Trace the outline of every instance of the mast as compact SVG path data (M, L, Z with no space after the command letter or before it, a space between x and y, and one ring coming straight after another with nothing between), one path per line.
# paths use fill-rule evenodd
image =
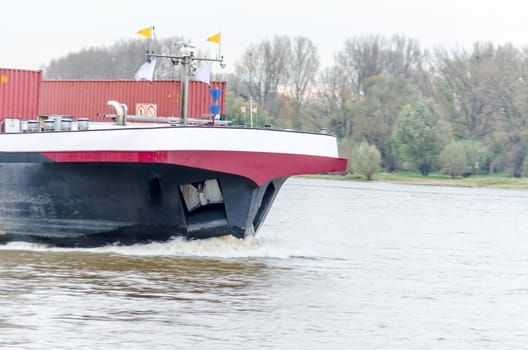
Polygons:
M193 54L191 50L189 56L184 56L181 62L182 66L181 71L181 114L180 112L182 123L183 125L187 125L188 119L188 107L189 85L189 78L191 74L191 63Z
M149 59L153 57L166 58L170 59L174 66L181 65L181 119L183 125L187 125L188 119L188 108L189 86L189 78L194 76L196 69L195 61L219 62L220 66L222 69L226 66L223 60L223 56L219 56L219 58L211 59L213 58L198 57L194 56L194 52L190 49L192 46L184 44L180 55L176 56L170 55L162 55L151 53L147 55Z

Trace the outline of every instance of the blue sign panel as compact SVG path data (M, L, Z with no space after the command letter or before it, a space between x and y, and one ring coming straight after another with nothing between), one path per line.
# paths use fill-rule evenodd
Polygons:
M222 91L222 89L210 89L210 93L213 99L213 102L216 104L221 95Z
M209 108L212 115L214 116L219 113L221 106L219 105L209 105Z

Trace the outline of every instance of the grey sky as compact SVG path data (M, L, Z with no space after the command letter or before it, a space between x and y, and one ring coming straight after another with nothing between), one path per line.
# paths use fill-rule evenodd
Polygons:
M138 38L137 30L154 24L157 36L161 38L177 35L182 35L190 39L193 44L206 52L216 53L217 45L204 40L209 36L222 31L222 52L231 66L249 45L276 35L304 35L312 39L319 49L322 61L326 65L332 64L333 54L342 49L346 39L361 34L401 34L418 39L424 47L470 47L475 41L490 40L495 43L510 42L519 47L528 46L528 2L521 0L437 0L433 1L423 0L314 0L298 1L276 0L255 1L247 0L197 0L193 1L139 0L92 0L79 2L68 0L26 1L21 0L2 3L0 7L1 50L0 67L10 68L38 69L51 60L90 46L109 45L120 39Z

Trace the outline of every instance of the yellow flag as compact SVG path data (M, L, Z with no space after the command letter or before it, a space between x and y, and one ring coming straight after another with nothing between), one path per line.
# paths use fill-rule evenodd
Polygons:
M146 37L147 38L151 38L152 31L152 27L148 27L146 28L140 29L136 34L142 35Z
M218 33L214 35L209 37L208 39L207 37L207 41L215 42L216 43L220 43L220 33Z

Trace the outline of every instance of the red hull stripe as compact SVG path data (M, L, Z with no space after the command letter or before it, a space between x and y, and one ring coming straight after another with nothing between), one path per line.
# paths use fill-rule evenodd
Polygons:
M239 175L249 178L259 186L272 179L280 177L305 174L314 174L328 172L339 172L346 171L347 163L346 159L338 158L305 155L231 151L147 151L141 152L129 151L93 151L89 152L43 152L42 155L56 162L137 162L173 164Z

